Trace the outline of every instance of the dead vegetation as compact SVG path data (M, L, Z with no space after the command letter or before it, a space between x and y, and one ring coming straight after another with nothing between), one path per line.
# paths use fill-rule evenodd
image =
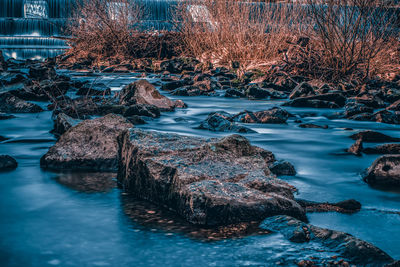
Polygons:
M373 77L390 78L400 73L399 29L397 12L379 0L329 0L321 2L320 0L305 0L307 4L301 4L250 2L221 0L183 1L178 6L174 23L179 32L141 32L137 27L148 11L128 0L122 0L112 6L105 0L86 0L77 7L70 30L73 37L72 48L69 52L75 58L89 58L93 61L98 61L117 58L121 60L143 58L163 59L178 56L193 56L204 63L234 68L239 75L250 69L267 70L278 69L287 73L297 74L326 81L351 80L360 80Z

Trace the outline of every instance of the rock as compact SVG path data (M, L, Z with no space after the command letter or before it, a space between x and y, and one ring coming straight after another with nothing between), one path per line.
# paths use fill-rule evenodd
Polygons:
M381 145L374 147L365 148L363 151L365 154L400 154L400 144L383 144L385 145Z
M354 100L357 102L365 105L372 108L382 108L386 106L385 102L378 97L373 95L367 94L365 94L360 96L354 97Z
M303 83L298 84L292 91L289 96L289 99L294 99L299 97L303 97L312 96L316 94L314 89L310 84L306 82L301 82Z
M71 117L63 113L59 113L61 114L56 115L54 119L54 128L52 131L52 133L58 136L59 136L66 132L67 130L81 122L81 120L71 118Z
M0 72L6 71L7 69L7 63L4 58L2 50L0 50Z
M206 96L214 95L216 94L215 90L219 88L217 84L208 80L204 81L202 81L196 82L192 85L188 85L178 88L171 92L172 95L183 96L191 96L208 95Z
M226 90L225 95L223 96L228 97L245 97L245 94L241 91L237 89L229 88L231 89Z
M96 83L92 84L86 84L80 88L79 89L76 94L79 95L96 96L111 95L111 89L103 83Z
M135 129L131 129L118 137L120 162L118 176L118 181L125 191L136 197L150 201L174 211L193 224L206 225L225 225L240 222L256 221L275 214L289 214L302 220L306 220L304 210L291 198L287 198L287 190L282 187L281 190L266 193L246 186L241 181L252 178L277 181L277 187L285 182L271 176L267 176L265 171L268 170L266 160L261 153L262 149L251 146L246 138L238 135L234 135L220 139L207 139ZM282 196L281 191L286 192Z
M395 112L387 110L382 110L373 114L373 117L376 122L379 122L391 124L400 124L400 112Z
M361 240L346 233L314 226L300 221L288 216L280 215L265 219L260 226L260 228L276 232L281 234L292 242L301 243L309 242L310 243L315 243L316 246L323 246L323 249L339 254L342 257L348 260L352 264L362 265L381 266L394 260L391 257L380 249L365 241Z
M273 173L278 176L282 176L283 175L288 176L292 176L296 175L296 171L293 165L289 162L284 160L274 162L271 166L270 164L269 168L271 171Z
M42 80L42 81L34 83L33 84L24 86L24 88L17 90L13 90L9 92L14 95L24 100L42 101L46 101L50 99L54 99L61 96L65 95L68 90L70 86L69 82L61 80L60 81L54 80Z
M364 142L371 142L375 143L384 142L400 142L400 138L391 137L387 135L377 132L369 130L365 130L367 131L362 131L358 133L354 134L350 136L351 139L356 140L360 139Z
M31 65L29 68L29 77L35 80L46 80L50 79L50 80L57 76L55 69L53 67L49 67L42 65L38 64L40 65Z
M26 75L22 73L18 73L13 72L11 73L5 72L7 73L2 73L2 75L0 77L0 85L4 86L11 85L24 82L28 79Z
M399 188L400 186L400 155L385 155L380 157L372 163L372 165L367 169L367 173L364 177L364 181L371 185L384 186L393 186Z
M140 80L132 83L126 86L121 90L120 95L120 99L119 103L122 105L145 104L157 106L161 111L170 111L174 110L175 106L174 102L159 93L156 88L152 85L146 80Z
M5 171L12 170L16 168L17 168L18 164L16 160L12 157L7 155L0 155L0 171Z
M134 125L137 125L146 124L146 121L141 117L137 115L134 115L126 117L127 120Z
M227 113L223 112L214 112L209 114L206 120L202 122L201 123L198 127L198 129L203 129L213 131L228 132L249 133L254 133L255 131L250 129L246 127L240 126L230 121L230 119L231 115Z
M396 111L400 111L400 100L397 100L397 101L393 103L389 106L386 108L389 110Z
M255 112L245 111L237 114L232 117L233 120L236 121L244 123L278 123L276 124L286 123L287 119L291 116L291 114L285 110L278 107L274 107L270 109L262 111Z
M286 94L270 88L266 89L262 88L257 84L249 84L251 85L247 86L246 92L246 96L251 99L264 99L268 98L273 99L286 99L287 95Z
M184 80L177 80L179 81L174 81L164 82L161 87L161 90L170 91L174 90L178 88L182 87L189 84Z
M361 203L353 199L346 200L335 203L330 203L326 202L322 203L309 201L305 200L296 199L296 200L301 206L305 208L307 212L328 212L332 211L344 213L353 213L358 212L361 208Z
M194 71L196 66L196 65L200 63L197 59L193 58L176 58L174 59L166 60L160 63L160 70L163 71L167 71L171 73L179 74L183 71Z
M346 104L345 107L344 115L348 118L355 115L363 113L372 113L374 109L363 104L354 102L350 102Z
M11 114L0 113L0 120L5 120L15 118L17 117Z
M140 104L135 104L137 105L132 105L128 107L126 111L123 113L124 117L129 117L134 115L141 116L145 116L149 117L156 118L160 117L161 114L159 108L156 106L152 105Z
M363 151L363 146L362 139L358 139L347 151L350 153L351 153L357 156L360 156L362 151Z
M305 124L300 124L299 127L302 128L312 128L327 129L329 128L328 125L324 125L322 126L310 123L303 123Z
M174 101L175 107L176 108L187 108L186 102L185 104L182 100L176 100Z
M108 115L91 120L86 120L71 128L61 136L55 145L51 147L47 153L41 158L40 165L44 168L59 170L76 170L111 171L116 171L118 166L117 157L117 136L124 130L134 126L121 116L113 114Z
M36 113L44 111L41 107L33 103L28 102L21 99L8 92L3 92L5 93L0 93L0 112L11 113Z
M283 104L284 106L301 107L327 108L337 108L342 107L345 105L346 99L342 94L338 93L327 93L329 94L324 94L312 96L302 97L296 98L290 101Z

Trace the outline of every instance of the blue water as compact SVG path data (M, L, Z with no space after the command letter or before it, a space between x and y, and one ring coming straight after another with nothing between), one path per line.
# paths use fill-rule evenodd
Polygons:
M298 260L312 256L330 257L329 253L318 252L319 248L309 244L300 245L288 242L279 234L262 235L208 242L193 238L180 231L171 231L163 227L147 224L131 212L136 206L118 189L113 186L113 174L108 175L110 182L99 188L94 188L98 175L85 179L73 179L73 175L48 172L40 169L38 160L56 140L49 132L52 128L51 112L36 114L15 114L17 118L0 122L0 134L12 139L0 145L0 154L10 154L18 160L19 166L16 170L0 174L0 261L2 266L225 266L272 266L277 264L292 265ZM295 176L282 178L298 188L298 198L317 201L337 201L353 198L361 202L363 207L359 213L348 215L333 213L308 213L311 224L347 232L376 245L395 258L400 258L400 215L392 212L400 212L400 192L384 191L372 188L362 181L360 173L372 163L376 156L357 157L343 154L343 150L349 147L354 141L347 137L357 131L367 129L378 130L392 136L400 137L400 126L376 123L326 119L323 114L335 112L331 110L286 108L296 115L309 114L313 116L302 118L303 122L328 125L330 129L301 129L291 118L286 125L245 125L259 132L245 135L255 144L272 151L279 158L286 159L293 163L299 173ZM220 97L169 97L184 100L190 108L164 114L158 119L151 120L140 128L205 137L223 136L229 134L193 129L212 111L222 110L233 113L245 110L262 110L282 103L275 101L253 101ZM136 79L137 75L108 75L88 78L107 83L115 90ZM149 82L158 82L158 78L149 76Z

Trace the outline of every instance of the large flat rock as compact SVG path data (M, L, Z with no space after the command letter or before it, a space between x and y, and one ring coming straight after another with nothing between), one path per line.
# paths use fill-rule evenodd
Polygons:
M40 165L44 168L59 170L85 170L108 171L116 171L118 166L117 161L117 136L127 129L134 126L121 116L113 114L108 115L91 120L86 120L68 129L41 159Z
M176 212L193 224L206 225L225 225L239 222L260 221L266 217L281 214L289 215L307 221L304 209L294 200L292 192L294 188L271 173L267 166L274 160L273 154L260 148L251 146L247 139L239 135L233 135L220 139L207 139L135 129L130 129L119 136L118 140L119 148L119 164L118 181L125 191L135 196L166 207Z

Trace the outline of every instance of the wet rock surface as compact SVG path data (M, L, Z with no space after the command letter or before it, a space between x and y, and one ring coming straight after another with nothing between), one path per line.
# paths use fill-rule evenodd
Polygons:
M0 93L0 112L9 113L36 113L44 111L41 107L33 103L28 102L19 98L8 92L2 92L4 93Z
M228 113L222 112L217 112L213 113L210 113L206 119L206 120L201 123L198 127L198 129L201 129L213 131L228 132L249 133L254 133L255 131L243 126L238 125L231 121L232 119L232 115Z
M372 164L367 170L364 179L367 183L371 185L382 186L393 186L400 189L400 155L384 155L375 160Z
M75 119L74 119L63 113L59 113L54 119L54 128L52 131L52 133L58 136L62 135L64 133L72 127L76 125L81 122L81 120Z
M375 143L384 142L400 142L400 138L397 138L386 135L379 132L368 130L364 131L362 131L358 133L354 134L349 137L353 139L353 140L357 140L360 139L364 142L371 142Z
M12 157L8 155L0 155L0 171L5 171L12 170L16 168L17 168L18 164L16 160Z
M344 213L354 213L360 211L361 207L362 207L361 203L356 200L352 199L342 201L335 203L331 203L325 202L321 203L300 199L296 199L296 200L301 206L305 208L307 212L328 212L332 211Z
M371 244L346 233L327 229L307 224L291 217L281 215L268 218L263 221L261 225L261 228L282 234L284 236L289 240L296 243L314 243L322 245L323 248L328 251L332 251L340 255L341 258L348 261L353 264L379 266L390 263L394 261L390 256L378 248Z
M116 171L118 166L117 159L117 143L116 139L119 134L126 129L134 126L122 117L114 114L110 114L103 117L91 120L86 120L71 128L61 136L55 145L51 147L47 153L41 158L40 163L41 167L50 169L61 170L77 170Z
M120 162L118 176L118 180L125 191L135 196L172 209L193 224L206 225L223 225L240 222L261 220L266 217L278 214L289 214L302 220L306 220L304 210L293 199L290 186L269 174L266 159L261 155L266 155L262 149L251 146L246 138L236 135L230 136L220 140L210 139L205 139L131 129L119 137L119 154ZM265 192L246 186L251 179L261 179L267 184L274 184L277 189L270 192Z
M121 90L120 95L119 104L122 105L145 104L149 105L153 105L163 111L170 111L174 110L175 106L174 102L159 93L156 88L152 85L146 80L140 80L130 84L126 86Z
M232 117L233 120L236 121L244 123L270 123L277 124L286 123L287 119L292 116L290 113L285 110L278 107L274 107L268 110L255 112L245 111L237 114Z

